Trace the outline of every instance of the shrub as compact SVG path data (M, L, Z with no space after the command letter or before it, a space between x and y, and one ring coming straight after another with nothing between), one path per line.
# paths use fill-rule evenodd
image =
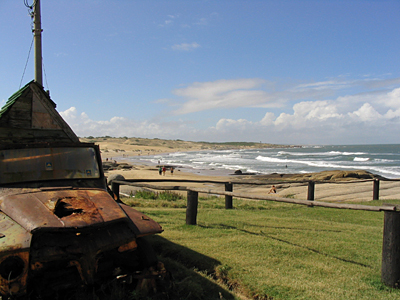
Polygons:
M163 191L158 193L150 191L144 190L140 190L136 192L135 197L137 198L149 200L161 200L174 201L179 200L184 198L180 195L180 194L169 191Z
M155 200L157 198L157 194L153 192L144 190L140 190L136 192L135 196L136 198L147 199Z
M179 194L169 191L165 191L158 193L157 199L163 200L174 201L178 200L183 199L183 196Z

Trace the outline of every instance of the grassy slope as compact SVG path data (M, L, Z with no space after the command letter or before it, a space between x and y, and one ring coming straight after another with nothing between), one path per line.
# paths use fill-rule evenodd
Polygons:
M171 206L184 207L185 200L172 201L134 200L133 205L159 222L165 231L161 236L153 239L159 254L169 261L179 262L190 268L210 273L240 293L255 299L400 299L400 291L387 288L380 283L381 252L382 246L383 213L305 207L280 203L234 200L235 210L223 210L224 200L199 200L198 226L185 226L185 208L171 208ZM197 294L193 299L219 299L218 295L209 295ZM189 275L181 275L183 280Z

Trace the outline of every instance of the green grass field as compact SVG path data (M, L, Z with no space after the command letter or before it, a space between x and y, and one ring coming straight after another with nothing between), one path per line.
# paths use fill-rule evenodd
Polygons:
M321 208L263 201L234 200L234 210L224 210L224 198L200 199L196 226L185 225L185 199L172 200L148 200L133 198L121 199L148 215L161 224L165 230L160 236L152 237L151 241L161 259L174 276L176 293L174 299L239 299L240 294L250 299L400 299L400 291L386 287L380 282L383 221L383 213ZM381 205L382 201L374 201L371 205ZM398 200L389 203L398 204Z

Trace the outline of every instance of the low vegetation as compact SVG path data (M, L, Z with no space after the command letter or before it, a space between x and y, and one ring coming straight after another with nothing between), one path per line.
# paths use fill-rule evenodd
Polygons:
M233 147L238 149L243 148L270 148L289 147L286 145L279 145L266 143L244 142L231 142L217 143L200 141L200 142L178 140L166 140L157 138L151 139L135 137L125 137L119 138L107 136L101 137L97 137L89 136L87 137L82 137L79 139L83 142L89 142L96 143L107 142L121 144L126 143L130 145L143 146L157 147L162 146L172 148L179 148L183 147L189 149L218 149L216 150L230 149Z
M336 299L400 299L400 291L386 287L380 282L383 218L383 213L322 208L261 201L234 200L234 210L224 210L224 198L203 198L199 200L197 226L185 226L185 199L166 200L140 199L137 194L135 198L121 199L161 223L165 231L160 235L149 238L160 258L171 272L174 278L174 293L168 299ZM370 205L381 205L382 201L372 201ZM400 201L390 201L397 205Z
M182 200L183 196L177 193L176 193L169 191L155 192L143 190L139 190L135 195L136 198L147 200L162 200L171 201Z

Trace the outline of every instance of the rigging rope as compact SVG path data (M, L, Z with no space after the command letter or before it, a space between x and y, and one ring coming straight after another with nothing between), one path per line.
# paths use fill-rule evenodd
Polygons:
M46 83L47 90L50 90L47 80L47 76L46 73L43 58L42 60L42 64L43 68L44 76Z
M24 3L27 8L32 9L33 9L33 8L36 4L37 0L33 1L32 5L30 5L28 4L28 0L24 0Z
M34 37L32 37L32 40L28 54L28 55L25 66L22 76L19 87L18 89L22 88L21 87L22 82L24 77L28 62L29 62L29 59L32 47L34 41Z

